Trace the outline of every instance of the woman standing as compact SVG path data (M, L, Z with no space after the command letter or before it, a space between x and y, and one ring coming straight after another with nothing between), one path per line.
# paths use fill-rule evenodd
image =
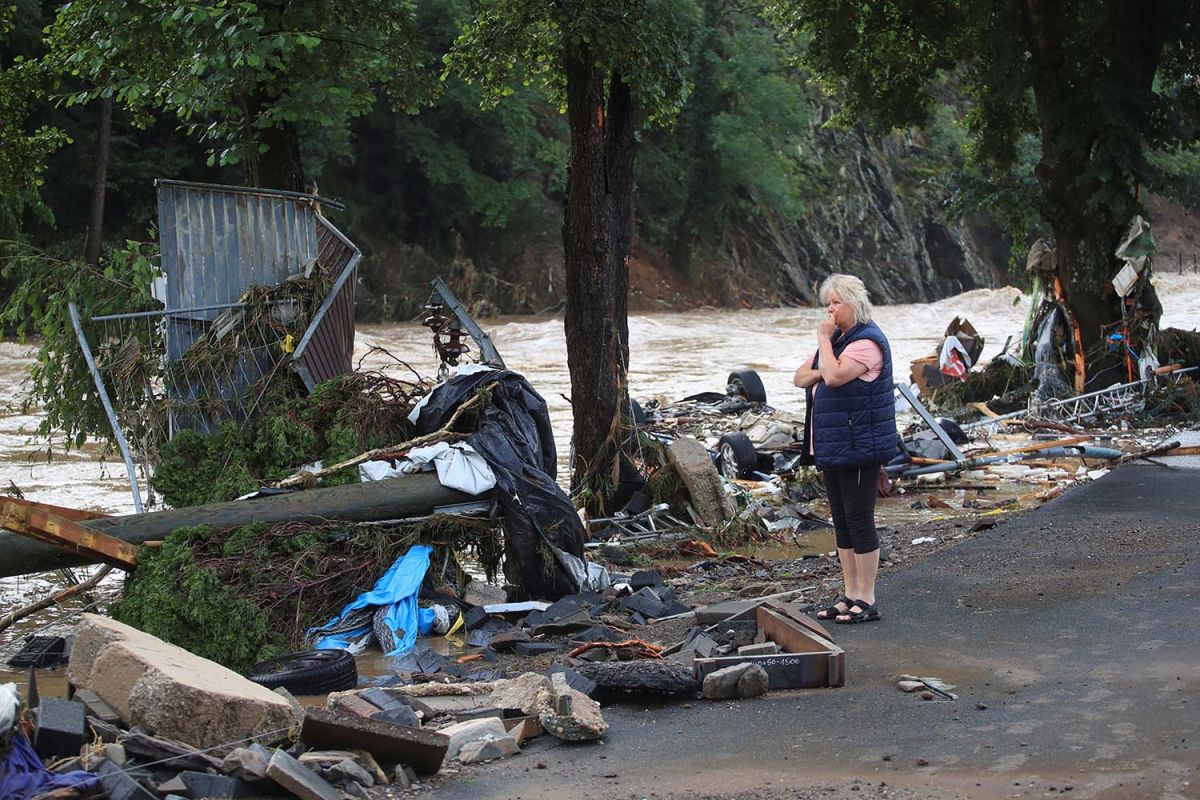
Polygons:
M836 534L836 542L844 580L844 594L829 607L817 613L816 618L846 624L868 622L881 619L874 594L879 561L879 539L873 522L879 469L898 451L890 347L882 331L871 319L871 307L866 289L859 277L833 273L821 286L819 297L827 306L828 316L817 327L817 353L796 371L793 384L806 389L807 415L805 450L824 478Z

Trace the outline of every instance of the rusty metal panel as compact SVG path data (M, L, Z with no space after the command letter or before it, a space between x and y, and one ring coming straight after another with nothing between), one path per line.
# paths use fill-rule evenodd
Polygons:
M293 358L298 373L310 391L318 384L352 370L354 330L355 293L357 278L357 266L362 254L340 231L321 215L317 215L318 231L318 265L327 275L336 277L329 293L298 345Z
M162 268L167 280L165 304L168 309L188 309L236 302L247 288L253 285L274 285L301 271L317 257L317 220L312 198L295 193L160 180L157 184ZM212 319L218 312L199 312L203 318Z

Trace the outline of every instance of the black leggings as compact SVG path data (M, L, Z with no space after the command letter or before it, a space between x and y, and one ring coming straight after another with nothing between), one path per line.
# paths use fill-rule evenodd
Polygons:
M878 466L869 468L825 469L823 474L836 534L836 546L840 549L853 549L856 554L867 554L879 549L879 541L874 522L874 512L877 494Z

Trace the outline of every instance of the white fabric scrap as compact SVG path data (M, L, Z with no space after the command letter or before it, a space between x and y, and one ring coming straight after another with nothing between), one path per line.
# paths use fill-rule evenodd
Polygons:
M0 684L0 736L5 735L14 728L17 722L20 703L17 684L13 683Z
M477 495L496 486L496 478L490 466L483 457L468 444L464 443L447 444L443 442L425 447L410 450L406 458L416 464L420 464L424 461L433 463L442 485L473 495Z
M920 537L914 538L911 542L912 545L917 545L931 543L937 542L936 541L935 537L930 537Z

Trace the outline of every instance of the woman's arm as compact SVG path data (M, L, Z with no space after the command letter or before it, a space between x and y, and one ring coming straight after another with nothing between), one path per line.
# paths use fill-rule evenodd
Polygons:
M830 388L836 388L856 379L868 371L867 365L850 358L837 359L834 355L831 343L831 337L834 327L832 320L823 320L818 327L818 346L820 370L820 377Z
M811 368L811 360L796 369L793 382L795 386L802 388L809 388L813 386L821 380L821 371Z

